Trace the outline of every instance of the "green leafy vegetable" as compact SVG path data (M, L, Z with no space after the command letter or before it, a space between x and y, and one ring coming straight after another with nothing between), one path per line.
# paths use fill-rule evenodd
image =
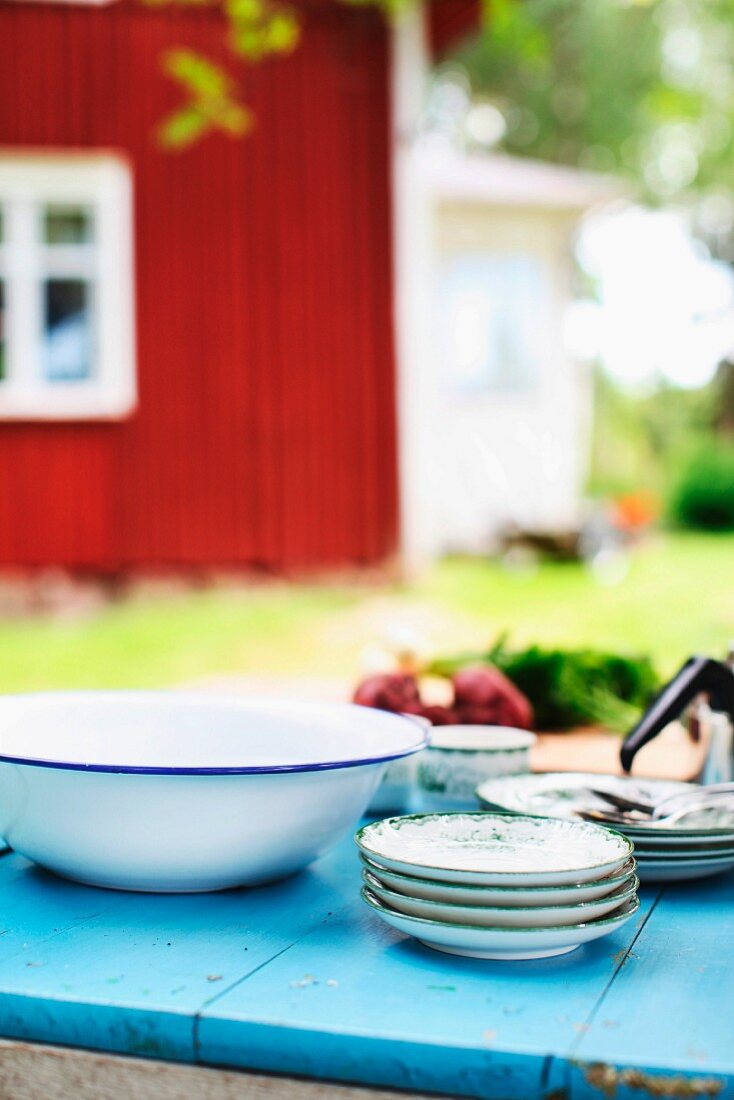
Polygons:
M537 645L515 651L507 646L505 637L501 637L488 651L440 659L433 661L428 671L435 675L451 676L460 669L479 664L491 664L501 670L531 701L535 714L535 728L543 730L565 729L580 725L597 724L622 733L633 725L656 691L659 682L649 657L622 656L592 649L573 650L544 648Z

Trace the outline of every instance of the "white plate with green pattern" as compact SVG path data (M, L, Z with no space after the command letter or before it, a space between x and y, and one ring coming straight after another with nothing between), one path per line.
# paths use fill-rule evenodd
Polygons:
M654 802L691 790L691 784L671 781L636 779L619 776L590 773L559 772L499 777L487 780L478 787L476 794L483 804L494 810L528 814L535 814L572 819L579 811L597 810L602 812L610 807L606 801L593 795L592 790L605 791L642 802Z
M626 837L608 828L582 822L508 814L458 813L420 814L389 818L363 827L354 837L358 846L371 861L389 869L439 881L478 885L555 886L587 882L618 872L633 853L633 845Z
M537 928L581 924L610 914L635 895L640 880L635 876L603 898L592 901L567 905L514 907L492 906L469 906L432 901L411 897L385 888L375 876L364 869L363 880L367 888L384 904L397 911L414 916L451 923L491 927Z
M721 857L703 857L682 859L660 858L645 856L639 863L640 874L645 882L668 882L692 880L720 874L734 869L734 854Z
M466 906L495 906L510 907L571 905L604 897L621 885L633 879L636 865L634 858L630 858L616 874L585 883L553 887L531 886L481 886L442 882L388 870L369 860L363 853L359 853L363 866L386 888L405 895L426 900Z
M368 889L361 890L361 897L383 921L404 934L415 938L428 947L452 954L484 959L515 960L538 959L566 954L583 944L615 932L635 916L639 908L639 899L634 895L611 915L581 924L538 928L481 927L423 919L401 913L384 904Z
M478 786L476 793L480 803L493 810L530 814L539 814L572 820L578 818L579 811L597 810L603 813L610 805L593 794L594 790L648 803L656 803L667 797L697 789L694 785L672 781L645 779L590 773L546 773L546 774L500 777L488 780ZM713 807L688 816L675 826L667 827L661 822L632 821L612 826L634 841L638 853L648 848L712 850L734 843L734 812L730 809Z

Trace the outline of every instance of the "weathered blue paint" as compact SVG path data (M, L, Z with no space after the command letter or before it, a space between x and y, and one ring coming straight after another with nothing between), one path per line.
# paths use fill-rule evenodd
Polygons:
M667 886L615 981L601 1000L572 1052L572 1097L598 1097L600 1082L617 1083L616 1100L640 1100L646 1090L654 1095L685 1095L685 1085L675 1079L682 1075L690 1080L690 1096L734 1099L734 875L728 874L690 885ZM623 1070L631 1065L637 1072L631 1075Z
M541 1087L549 1053L568 1049L608 983L635 930L631 927L574 955L520 964L478 961L445 956L398 935L374 919L355 897L343 910L243 983L203 1010L198 1032L202 1058L210 1062L248 1065L305 1075L326 1076L476 1096L528 1097ZM284 1029L293 1031L287 1045L284 1041Z
M50 875L13 854L0 860L0 998L0 1034L183 1060L194 1058L194 1025L197 1012L216 991L238 981L313 928L322 917L324 900L330 893L328 875L318 870L267 889L194 895L141 895L82 887Z
M692 885L644 891L640 915L618 934L557 959L520 963L465 960L433 952L385 927L358 900L359 866L350 841L305 873L269 888L204 895L170 896L126 894L77 886L46 874L12 853L0 857L0 1034L150 1056L477 1097L516 1100L554 1094L567 1100L616 1095L617 1100L643 1100L646 1090L659 1096L708 1095L734 1100L734 875Z

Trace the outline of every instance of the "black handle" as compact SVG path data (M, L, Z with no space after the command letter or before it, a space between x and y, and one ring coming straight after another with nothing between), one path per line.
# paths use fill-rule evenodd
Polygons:
M662 689L635 727L627 734L620 751L622 768L626 772L630 771L634 757L641 747L657 735L665 726L678 717L688 704L701 693L709 694L712 708L734 714L734 673L728 665L713 659L699 656L689 658L676 675Z

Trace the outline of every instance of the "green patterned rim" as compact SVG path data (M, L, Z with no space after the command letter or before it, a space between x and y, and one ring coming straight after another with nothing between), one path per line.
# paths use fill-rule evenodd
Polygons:
M365 836L379 824L399 827L409 822L419 822L431 819L442 819L458 817L475 818L480 821L489 817L503 819L509 823L524 820L547 822L549 826L568 826L583 829L588 833L605 834L620 842L621 851L618 858L627 861L634 851L634 843L621 832L609 827L585 822L571 821L539 815L456 811L441 813L425 813L397 816L370 823L359 829L353 838L358 847L377 862L381 860L415 866L438 873L439 881L442 872L457 870L467 874L500 874L504 878L510 879L531 874L554 874L575 870L583 872L606 866L617 857L580 865L574 868L545 868L529 871L521 870L511 871L503 869L496 871L485 868L454 868L404 859L398 855L394 856L376 851L365 842Z
M365 887L359 892L363 901L378 912L433 928L439 927L451 930L481 931L482 933L521 934L541 935L550 933L586 929L591 927L612 926L634 915L640 907L639 897L635 895L622 905L618 911L607 916L578 924L535 927L493 926L481 926L440 921L401 913L382 904L370 890Z
M475 907L480 911L491 910L501 910L513 913L534 912L552 910L571 913L597 906L605 901L615 901L619 906L637 891L640 881L637 875L633 875L629 886L625 888L617 887L608 894L596 899L584 902L573 902L567 905L535 905L504 907L500 905L484 905ZM409 895L404 895L383 885L376 876L367 870L362 870L363 880L370 891L374 893L376 885L382 892L402 901L407 900L429 905L435 905L464 911L472 909L471 905L420 898Z
M559 886L506 886L502 885L486 886L448 882L439 879L421 878L384 867L370 860L363 850L359 850L359 857L363 865L372 873L384 873L404 881L408 885L416 883L438 886L443 890L488 892L501 892L510 896L535 890L547 893L554 891L563 892L578 890L585 890L601 885L617 886L636 873L637 862L632 855L617 873L587 882L566 884Z

